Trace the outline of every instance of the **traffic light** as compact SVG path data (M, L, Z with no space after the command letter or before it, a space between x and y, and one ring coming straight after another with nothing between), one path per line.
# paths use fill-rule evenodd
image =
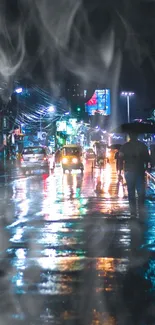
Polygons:
M57 132L57 141L60 146L62 146L66 144L66 141L67 135L62 132Z
M87 115L85 111L85 107L84 103L80 102L81 103L72 103L71 109L72 111L72 116L78 119L78 121L87 119Z
M65 140L59 137L58 139L58 143L61 145L64 145L65 144Z

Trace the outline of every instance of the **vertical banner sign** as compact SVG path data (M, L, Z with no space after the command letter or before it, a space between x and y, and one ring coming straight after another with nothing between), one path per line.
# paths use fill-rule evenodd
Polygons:
M8 118L5 116L3 118L3 128L4 130L9 128Z

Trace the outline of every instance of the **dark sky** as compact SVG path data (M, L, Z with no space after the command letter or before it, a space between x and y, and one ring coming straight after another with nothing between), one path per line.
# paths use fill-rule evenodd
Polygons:
M67 77L71 81L70 75L74 74L74 69L72 66L68 68L68 55L72 56L73 48L77 56L76 63L87 62L87 58L83 61L86 49L90 48L90 53L89 60L93 66L93 56L97 55L97 49L95 55L95 48L105 35L109 36L109 31L113 28L115 32L115 50L120 48L123 58L119 85L120 89L132 90L136 92L139 97L144 98L146 105L154 107L155 103L155 93L154 89L155 79L155 15L155 2L135 0L116 0L102 1L98 0L94 1L89 0L85 0L83 12L78 12L75 16L71 30L71 41L68 42L66 47L60 54L60 47L54 48L50 46L48 40L44 42L44 30L41 26L41 21L34 4L36 1L27 0L26 2L19 0L5 0L5 6L1 5L1 15L5 16L6 26L9 27L9 36L16 49L16 32L13 32L13 25L15 30L20 26L23 33L25 48L25 54L20 67L14 73L13 78L27 78L35 83L50 84L51 88L58 79L66 81ZM63 12L62 7L58 15L63 18ZM53 13L51 5L47 10L51 11L51 18ZM10 51L10 45L4 48ZM0 39L5 38L5 31ZM62 31L67 26L63 25ZM86 25L90 26L88 31ZM46 34L45 39L48 34L46 29ZM86 18L87 23L85 23L85 16ZM60 8L54 7L58 10Z

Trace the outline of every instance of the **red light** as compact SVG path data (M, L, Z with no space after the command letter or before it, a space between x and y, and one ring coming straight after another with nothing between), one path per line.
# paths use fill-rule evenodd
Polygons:
M21 162L25 161L24 160L22 156L21 158Z
M48 160L47 157L44 157L43 160L46 161Z

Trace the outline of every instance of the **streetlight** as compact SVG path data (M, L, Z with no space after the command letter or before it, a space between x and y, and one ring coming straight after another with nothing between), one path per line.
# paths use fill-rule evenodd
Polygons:
M39 112L40 116L40 132L42 132L42 119L44 115L48 112L49 113L54 113L56 109L54 105L50 105L50 106L46 108L42 107L44 108Z
M20 88L16 88L14 91L15 93L20 94L23 92L23 88L21 86ZM17 98L17 114L19 114L19 106L18 95ZM20 123L19 129L20 127L20 133L22 130L21 124Z
M122 92L121 95L127 98L127 113L128 123L130 123L130 97L133 96L134 96L134 92Z
M54 113L55 111L55 107L56 106L52 105L48 107L48 112L50 113Z
M14 91L18 94L22 93L23 89L22 88L18 88Z

